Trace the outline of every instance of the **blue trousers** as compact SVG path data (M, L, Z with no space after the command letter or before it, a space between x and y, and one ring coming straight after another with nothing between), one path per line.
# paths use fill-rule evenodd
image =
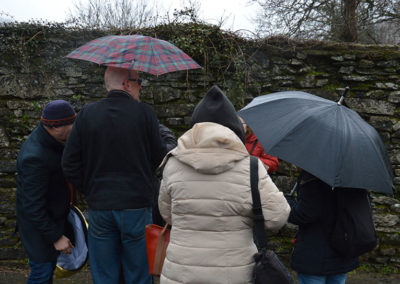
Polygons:
M148 284L152 283L152 278L149 271L145 241L145 225L152 223L152 208L142 208L140 209L118 210L89 210L89 227L88 231L89 251L89 259L93 282L96 284L112 284L117 283Z
M56 262L55 261L53 262L37 263L31 260L29 260L30 272L30 274L27 281L27 284L52 284L53 282L53 273L56 266Z
M324 276L312 275L298 273L299 284L345 284L347 273L341 274L337 274Z

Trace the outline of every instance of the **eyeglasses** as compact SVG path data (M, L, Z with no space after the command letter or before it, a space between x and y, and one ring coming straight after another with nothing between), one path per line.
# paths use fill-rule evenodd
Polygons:
M142 82L142 79L139 78L137 79L128 79L128 80L133 82L137 82L140 87Z
M130 72L129 71L129 75L128 80L130 81L137 82L140 87L141 85L142 81L143 80L139 78L135 79L130 76L132 76Z

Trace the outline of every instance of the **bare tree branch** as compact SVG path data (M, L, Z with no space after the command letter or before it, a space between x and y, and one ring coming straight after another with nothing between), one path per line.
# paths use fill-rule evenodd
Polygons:
M393 33L393 43L397 43L398 33L398 29L400 21L400 0L249 0L250 2L257 3L260 7L259 13L255 20L258 27L257 31L261 36L276 34L282 34L291 37L296 37L348 41L373 42L379 41L378 38L382 32L382 25L386 25L389 29L386 33Z
M156 24L159 17L157 13L157 6L155 1L145 0L90 0L86 1L78 0L74 3L73 9L69 11L68 19L67 22L78 26L93 28L119 29L134 28L140 28Z

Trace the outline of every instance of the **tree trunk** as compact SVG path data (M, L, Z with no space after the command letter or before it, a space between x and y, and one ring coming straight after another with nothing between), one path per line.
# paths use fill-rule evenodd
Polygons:
M357 4L358 6L357 0L343 0L344 6L344 24L342 34L342 40L346 42L355 42L358 40L357 23L356 16L356 12Z

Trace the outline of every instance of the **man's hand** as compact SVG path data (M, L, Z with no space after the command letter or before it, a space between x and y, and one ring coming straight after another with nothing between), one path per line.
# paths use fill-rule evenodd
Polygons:
M66 236L62 235L62 237L60 238L53 244L56 250L67 254L71 254L71 248L73 248L74 247L70 241Z

